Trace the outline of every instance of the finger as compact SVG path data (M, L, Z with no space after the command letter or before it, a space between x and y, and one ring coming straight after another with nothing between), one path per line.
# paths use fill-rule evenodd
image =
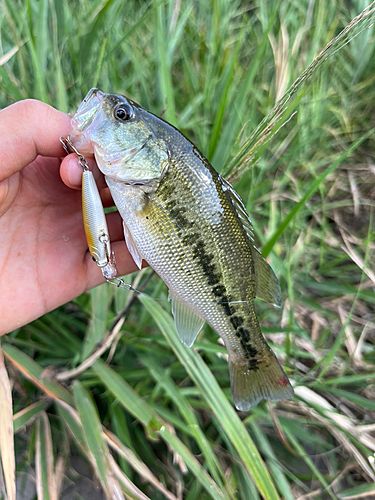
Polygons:
M114 207L115 205L112 196L108 187L106 187L100 191L100 193L103 205L105 208Z
M60 176L66 186L76 190L81 190L82 184L82 168L79 164L76 155L73 153L63 159L60 166ZM90 169L93 173L95 181L100 192L103 205L105 208L115 206L110 192L103 175L99 170L93 160L87 160Z
M69 187L73 189L81 189L82 173L82 168L80 165L76 154L72 153L67 156L62 160L60 168L60 174L61 178L65 184ZM97 167L95 161L91 159L87 159L88 164L90 169L93 173L96 183L99 189L106 187L106 184L103 176Z
M34 160L37 155L56 157L63 156L64 152L58 137L67 135L71 128L69 116L40 101L30 99L18 102L0 111L0 181L12 175Z
M107 215L106 218L111 242L122 241L124 242L124 233L122 219L119 213L118 212L114 212Z

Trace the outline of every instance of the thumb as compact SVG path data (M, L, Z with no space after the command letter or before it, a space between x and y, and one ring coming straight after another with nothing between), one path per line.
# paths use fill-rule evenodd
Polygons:
M59 137L67 135L71 128L69 116L40 101L28 99L16 103L0 111L0 182L20 170L31 162L39 155L55 157L64 156L64 151L59 141Z

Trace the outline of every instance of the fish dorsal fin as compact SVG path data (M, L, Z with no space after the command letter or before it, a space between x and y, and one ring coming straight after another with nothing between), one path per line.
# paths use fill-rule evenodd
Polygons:
M124 222L123 223L123 224L125 240L128 250L138 268L141 269L142 267L142 262L143 258L139 252L137 248L133 238L129 230Z
M228 194L232 204L245 231L247 236L248 236L252 251L256 282L256 296L262 300L272 304L277 307L281 307L282 302L279 282L271 267L263 257L258 249L256 245L256 241L253 227L245 206L240 197L229 183L224 178L220 177L224 189Z
M223 190L228 194L233 207L234 208L241 223L249 239L252 246L256 246L256 242L255 235L252 223L248 214L245 206L242 200L238 194L234 189L225 179L220 176L220 180L222 184Z
M257 249L253 246L252 251L255 272L256 284L256 296L262 300L271 304L277 307L281 307L282 303L280 285L278 279L270 266Z
M193 345L196 338L203 326L205 321L193 311L184 303L174 296L170 294L170 299L172 303L172 313L175 321L176 329L182 343L189 347Z

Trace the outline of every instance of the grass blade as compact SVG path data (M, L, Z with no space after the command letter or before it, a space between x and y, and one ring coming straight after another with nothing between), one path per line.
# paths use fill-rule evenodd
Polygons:
M314 476L319 479L320 482L326 491L326 493L329 497L333 499L335 498L329 485L323 475L316 466L311 458L306 454L305 450L300 443L296 436L295 436L287 429L285 429L286 436L295 449L297 453L305 463L309 469L313 472Z
M93 367L93 370L105 386L110 390L129 412L147 428L151 431L151 426L155 415L151 408L138 395L119 375L107 366L100 360L98 360Z
M19 46L15 46L6 53L1 56L0 57L0 66L2 66L6 64L18 51L20 48Z
M187 348L181 343L176 334L173 319L151 298L143 294L139 299L155 320L161 331L190 376L200 390L202 396L206 401L213 413L219 418L223 429L242 460L245 467L260 491L267 499L279 498L275 486L265 465L256 447L242 422L222 391L213 375L198 354L194 351Z
M33 422L35 418L39 416L48 406L48 401L38 401L26 407L14 414L13 419L14 431L16 434L19 430L24 429L28 425Z
M175 454L179 455L200 482L213 498L226 498L226 494L221 490L185 445L181 441L165 424L151 407L137 395L137 393L113 370L99 360L93 365L93 370L108 389L112 392L116 399L123 407L137 418L146 428L150 436L156 438L160 435L163 439L171 448Z
M105 335L107 326L107 318L112 291L109 286L101 286L95 288L90 291L91 303L91 318L89 327L86 334L85 341L83 345L82 360L86 359L92 352L97 344L99 344L103 339Z
M68 403L72 403L72 398L69 392L61 385L49 379L43 368L38 365L35 361L15 347L8 344L3 346L3 351L5 356L12 364L15 368L21 372L24 376L30 380L39 388L52 399L61 399Z
M164 487L152 473L148 467L135 455L133 451L124 446L114 434L103 427L102 430L102 437L106 442L118 455L123 457L140 476L144 480L150 483L153 487L161 492L169 500L176 500L176 497ZM93 454L86 447L82 426L77 411L70 406L63 402L58 402L57 408L59 414L69 430L79 448L86 454L88 459L95 467ZM122 475L121 483L125 479ZM129 485L129 481L125 484Z
M212 498L219 498L223 499L229 497L224 492L219 490L214 482L210 480L207 485L207 474L205 470L190 452L186 445L172 432L168 428L167 426L162 426L159 431L160 435L170 448L181 457L186 465L193 473L200 483L205 486L206 489Z
M102 437L101 426L97 410L89 393L78 381L74 381L73 387L74 399L82 425L83 433L86 445L94 459L96 473L104 490L109 494L109 487L108 480L111 474L109 468L109 454L108 449Z
M127 498L132 498L142 500L150 500L150 497L146 496L135 484L131 482L128 478L123 472L115 461L112 456L109 456L109 464L116 480L116 485L121 483L123 491L127 494ZM111 486L112 492L112 496L109 498L119 498L119 494L123 498L121 491L117 488L118 489L114 488L114 483L113 479L109 481L113 484Z
M153 487L159 491L169 500L177 500L177 498L163 486L163 485L151 471L135 454L131 449L124 446L116 436L112 433L108 431L104 431L104 435L107 443L112 449L126 460L129 464L142 478L144 480L150 483Z
M3 352L0 346L0 452L4 478L8 500L16 500L15 467L15 457L13 431L12 391L10 382L4 362Z
M221 486L224 479L224 473L211 445L205 435L200 426L197 418L192 408L185 397L181 393L163 368L160 367L150 356L143 360L144 365L146 365L156 382L168 393L184 419L191 433L202 452L209 471L217 483Z
M167 120L172 123L176 123L176 116L174 92L174 87L172 82L171 67L171 55L168 49L168 43L170 39L166 24L166 6L162 3L155 3L155 18L157 38L158 64L159 81L161 98L163 107L165 106Z
M36 483L38 500L57 500L58 495L54 470L53 450L51 432L49 421L46 413L43 413L36 423L36 439L35 443L36 449L35 459L36 469Z
M230 163L228 169L231 173L231 179L237 178L245 168L248 162L252 160L256 154L257 149L261 147L274 135L274 131L280 129L281 123L287 120L286 115L289 109L293 108L293 100L297 98L302 90L317 72L324 62L342 48L352 39L360 33L374 24L375 20L375 2L373 2L367 7L357 16L334 38L324 47L300 76L294 82L275 106L261 122L242 147L240 151L233 159Z
M266 458L267 463L269 468L272 473L272 477L275 478L279 490L284 500L293 500L294 496L287 479L280 465L266 436L258 425L254 421L250 425L255 435L256 439L263 454Z
M317 191L324 180L346 161L361 144L372 135L375 129L369 130L369 132L362 136L356 141L343 153L333 162L331 166L326 169L317 177L311 182L310 186L300 200L287 215L274 233L262 248L262 253L265 257L269 255L272 249L288 226L293 219Z

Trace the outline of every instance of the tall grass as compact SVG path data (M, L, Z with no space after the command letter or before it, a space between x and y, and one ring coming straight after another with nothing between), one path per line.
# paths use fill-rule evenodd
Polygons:
M57 498L62 491L78 491L85 481L87 498L97 485L111 498L365 498L374 493L374 387L375 273L373 117L375 97L374 6L343 36L304 72L323 48L370 3L363 0L252 2L221 0L203 2L162 0L149 2L106 0L61 2L57 0L0 0L0 106L28 97L39 98L63 110L73 110L91 86L126 94L179 127L227 177L233 179L253 219L258 238L280 279L285 303L281 312L257 304L264 331L295 385L296 395L294 401L261 404L248 414L237 414L231 405L225 351L208 326L191 352L175 336L164 285L149 269L133 277L145 294L139 300L130 292L104 285L2 339L2 347L13 388L15 446L18 477L28 477L41 498ZM12 499L12 456L9 435L0 431L4 484ZM9 384L3 364L0 368L0 422L9 426ZM93 471L85 478L81 468L75 470L78 455L85 459Z

